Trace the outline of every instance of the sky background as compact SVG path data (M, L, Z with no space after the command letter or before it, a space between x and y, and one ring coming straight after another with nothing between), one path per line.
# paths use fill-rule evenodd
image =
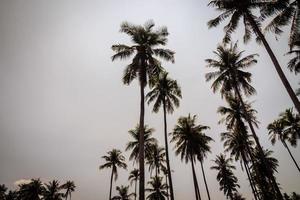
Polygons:
M211 144L212 152L204 163L212 199L225 199L216 180L216 172L209 169L215 156L223 151L223 145L220 141L220 133L225 131L225 126L217 124L221 117L216 112L218 106L225 105L219 94L214 94L203 76L208 71L203 60L214 57L212 52L223 37L223 24L218 28L208 30L206 22L218 14L212 9L206 6L209 1L197 0L71 0L0 0L0 7L0 184L5 184L12 189L16 188L15 182L22 179L40 178L44 181L55 179L62 181L73 180L77 186L77 191L72 196L74 200L103 200L108 199L110 170L99 171L98 166L104 163L100 157L113 148L124 150L125 145L130 138L127 131L135 127L139 118L139 90L136 80L129 86L124 86L121 80L123 69L131 60L111 62L112 51L111 44L123 43L130 44L130 40L125 34L119 33L120 24L125 20L137 24L142 24L149 19L153 19L157 26L167 25L170 34L167 48L176 51L175 64L163 63L172 78L177 79L182 88L183 97L180 108L176 110L172 116L168 116L169 132L172 130L178 118L189 113L198 115L198 123L212 127L206 134L214 138L215 142ZM246 51L244 55L255 53L260 54L257 65L250 70L253 74L253 85L257 90L257 95L251 98L254 108L258 110L258 118L261 123L258 133L263 146L274 151L274 155L279 161L280 166L277 177L284 192L300 191L300 177L287 152L280 143L272 147L268 140L266 126L277 117L279 113L292 106L291 102L280 81L270 60L263 47L252 41L246 46L240 43L240 49ZM171 161L176 199L193 199L194 195L191 169L190 165L180 161L171 149ZM293 87L297 88L299 79L285 69L289 59L285 54L288 50L286 33L277 42L273 36L267 37ZM163 145L163 122L162 113L155 114L151 112L151 106L146 106L145 122L156 130L154 134ZM245 173L237 161L235 174L239 177L240 192L250 200L252 195ZM118 180L114 185L128 184L127 177L133 165L129 162L128 171L120 170ZM201 189L202 198L207 199L199 163L196 167ZM297 161L300 162L300 149L291 148ZM242 41L242 29L239 29L233 39ZM125 152L126 158L130 154Z

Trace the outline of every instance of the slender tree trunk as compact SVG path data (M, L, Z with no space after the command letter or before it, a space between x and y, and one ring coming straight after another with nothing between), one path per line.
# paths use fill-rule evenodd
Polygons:
M135 181L135 200L136 200L137 194L137 178Z
M198 183L196 174L194 165L194 161L192 157L191 159L191 162L193 175L193 179L194 183L195 191L196 200L201 200L201 197Z
M112 169L110 183L110 187L109 200L111 200L112 190L113 176L113 167Z
M168 181L168 177L166 174L165 176L167 188L167 193L168 197L167 195L167 200L171 199L170 198L169 187Z
M207 183L205 174L202 161L200 160L201 167L204 181L207 193L208 197L209 200L210 200L210 195Z
M144 111L144 97L144 83L142 80L140 83L140 94L141 98L140 105L140 119L139 126L140 124L139 131L139 169L140 173L139 186L139 200L145 200L145 180L144 161ZM145 73L145 72L141 75L143 76Z
M276 57L267 41L259 28L256 23L252 16L248 13L247 12L246 16L254 31L264 45L270 57L279 76L282 82L292 101L299 114L300 114L300 103L296 95L286 77Z
M289 148L284 140L281 140L284 146L288 151L289 154L293 161L299 172L300 172L300 170L299 166L296 161L291 152Z
M170 191L170 199L173 200L174 200L173 183L172 181L171 170L169 158L168 141L167 129L167 125L166 110L165 99L163 102L164 119L164 128L165 144L166 158L167 168L168 176Z
M244 165L247 175L247 176L249 180L250 185L254 196L255 200L258 200L257 196L256 189L254 189L254 185L252 181L252 178L248 169L248 167L246 163L247 163L247 161L244 155L242 155L242 157Z
M243 110L245 114L246 120L249 125L251 131L256 144L262 159L262 161L267 170L266 170L268 174L267 175L270 180L271 180L272 184L272 185L275 189L276 192L279 199L279 200L283 200L283 197L276 181L273 175L268 169L269 169L266 161L265 160L262 147L260 143L254 128L252 123L247 114L247 112L245 104L237 86L235 84L235 91L238 96L239 99L242 105Z

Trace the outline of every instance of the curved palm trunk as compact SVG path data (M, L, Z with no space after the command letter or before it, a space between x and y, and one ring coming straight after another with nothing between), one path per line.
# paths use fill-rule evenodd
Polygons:
M299 172L300 172L300 170L299 166L296 161L291 152L289 148L284 140L281 140L284 146L288 151L290 156L292 159Z
M113 167L112 169L110 183L110 187L109 200L111 200L112 190L113 176Z
M202 172L205 185L208 197L209 200L210 200L210 195L207 183L205 174L203 166L203 162L201 161L200 161Z
M256 23L252 16L248 13L247 12L246 16L254 31L259 38L260 38L264 45L270 57L279 76L292 101L298 112L299 114L300 112L300 103L298 99L286 77L279 63L270 46L262 33Z
M139 126L140 124L139 131L140 131L139 138L139 169L140 173L139 186L139 200L145 200L145 181L144 162L144 114L145 110L144 105L144 83L142 80L140 83L140 94L141 98L140 105L140 119Z
M248 178L252 191L252 192L254 196L255 200L258 200L257 196L257 192L252 181L252 178L248 169L249 169L247 163L247 159L246 161L245 155L242 155L243 162L246 172Z
M249 125L251 131L256 144L261 155L262 161L263 163L266 167L266 169L269 169L266 162L264 158L262 146L261 145L258 138L252 123L246 113L246 120ZM268 170L267 171L267 175L270 180L272 184L272 186L275 190L277 194L279 200L283 200L283 197L276 181L272 173ZM242 97L239 91L239 90L235 84L235 92L237 95L242 105L242 107L245 114L246 112L246 107Z
M199 188L197 179L194 166L194 161L192 157L191 159L192 171L193 175L193 179L195 191L196 200L201 200L201 198Z
M164 120L164 130L165 144L166 158L167 168L169 184L170 192L170 199L173 200L174 200L173 184L172 181L171 170L169 158L168 144L167 127L166 110L166 108L165 101L163 101Z

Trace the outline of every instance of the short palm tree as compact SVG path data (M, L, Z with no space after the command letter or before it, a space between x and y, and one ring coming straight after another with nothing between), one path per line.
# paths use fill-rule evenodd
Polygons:
M105 163L98 168L101 170L107 168L111 168L112 172L111 170L110 187L109 196L109 200L111 200L113 178L116 180L118 176L118 172L117 170L118 166L120 168L126 169L127 167L126 163L125 162L125 157L123 156L121 151L116 149L110 150L112 151L107 152L107 155L101 157L105 160Z
M218 181L220 186L220 190L223 191L227 198L229 197L232 200L234 200L234 193L236 193L239 186L237 182L238 182L238 180L235 175L234 176L233 170L235 170L235 166L231 165L232 159L230 158L226 158L225 155L222 154L218 155L214 161L215 165L210 168L218 171L217 178Z
M283 124L285 128L285 134L288 135L289 140L288 140L292 146L297 146L297 141L300 137L300 116L299 114L295 114L293 113L293 109L287 109L286 111L280 114L280 117Z
M74 182L72 181L68 181L60 187L63 189L65 189L65 193L64 196L66 200L69 198L67 197L70 197L69 199L71 200L71 197L72 192L74 192L76 187Z
M256 1L250 0L210 0L209 6L216 8L221 14L214 19L209 21L208 24L209 28L218 26L221 22L229 18L230 18L229 23L224 27L225 33L224 41L228 43L231 39L231 35L237 28L239 24L239 21L243 21L245 29L244 41L247 42L250 38L253 32L263 44L269 55L280 78L283 84L299 114L300 112L300 103L282 69L275 55L263 34L260 28L261 24L258 18L252 12L257 9L262 9L266 7L274 7L277 1L273 1L257 0ZM278 198L282 199L281 192ZM278 193L281 191L277 190Z
M65 194L61 192L61 188L62 189L58 181L56 180L54 180L50 182L45 184L45 190L43 192L43 200L63 200L64 195Z
M114 200L131 200L131 196L135 195L133 193L129 194L128 195L129 191L129 186L122 186L124 185L120 186L121 187L117 186L116 189L118 191L118 195L115 196L111 199Z
M162 177L154 176L156 177L152 177L150 181L147 184L151 186L145 190L150 193L149 194L147 197L148 200L165 200L168 195L167 192L167 185L162 182Z
M20 199L25 200L40 200L44 190L46 190L45 189L42 182L41 183L40 179L32 179L30 183L25 184L21 184L19 190L19 195Z
M288 66L287 66L290 71L294 71L295 74L298 74L300 71L300 40L296 42L295 43L294 45L296 49L294 49L288 52L287 54L290 55L294 55L294 57L289 61ZM297 94L298 96L298 91ZM299 36L300 38L300 35Z
M200 200L201 198L197 179L195 171L194 161L195 162L198 155L201 155L201 150L203 143L203 131L209 129L209 127L207 126L200 125L196 125L196 115L192 116L190 114L186 117L180 117L172 133L171 132L172 136L171 142L175 142L175 153L176 155L180 155L181 159L181 160L185 160L186 163L191 162L193 177L195 193L196 200Z
M276 16L269 23L265 28L266 31L270 31L275 33L277 35L282 33L283 32L281 28L285 27L283 26L291 25L289 37L289 45L291 50L294 46L294 45L298 38L299 40L300 30L299 24L300 18L299 12L300 8L300 2L296 0L287 1L285 0L278 0L276 4L268 6L262 7L261 12L263 18L270 17L274 15L275 14Z
M126 146L125 150L127 151L131 150L131 153L129 157L129 160L133 160L135 162L133 163L140 161L138 160L139 156L139 140L140 136L139 125L138 125L133 129L129 130L128 132L133 139L133 140L127 143ZM145 125L144 128L143 133L144 131L144 149L146 156L147 157L150 152L150 146L156 143L157 143L157 141L152 135L154 131L154 129L153 128L149 128L148 125Z
M164 167L165 161L165 154L166 156L165 150L163 147L159 147L157 143L150 145L150 152L148 156L146 158L146 164L150 165L149 166L149 167L150 175L154 169L155 171L155 176L158 176L162 167Z
M123 79L123 84L129 85L134 79L138 79L140 86L140 119L139 123L141 132L139 140L140 144L139 163L140 176L139 187L139 200L145 200L145 195L144 160L144 134L143 130L144 126L144 116L145 112L144 103L144 90L147 85L148 80L150 80L154 77L158 76L162 69L160 62L157 58L160 58L164 60L174 62L174 52L168 49L163 49L158 46L165 46L167 43L167 37L169 34L166 27L163 27L157 30L152 30L155 25L153 21L147 21L144 26L130 24L127 22L122 23L120 31L127 34L131 39L133 43L132 45L118 44L112 46L112 50L116 52L112 57L112 61L118 59L122 60L133 56L132 62L125 68Z
M180 103L178 99L182 98L181 91L181 89L176 80L174 80L168 77L168 73L166 72L162 72L158 78L154 80L154 85L152 89L146 96L148 100L148 104L154 102L153 109L153 111L157 113L160 109L162 106L163 108L164 120L164 136L165 142L166 158L166 162L167 166L170 191L170 196L171 200L174 200L173 184L172 180L170 163L169 158L168 146L167 123L167 113L172 114L174 110L174 107L178 108Z
M134 181L135 184L135 194L134 192L135 200L136 200L137 194L137 182L139 178L139 170L137 169L135 169L131 171L129 175L128 180L129 180L131 185L132 185Z

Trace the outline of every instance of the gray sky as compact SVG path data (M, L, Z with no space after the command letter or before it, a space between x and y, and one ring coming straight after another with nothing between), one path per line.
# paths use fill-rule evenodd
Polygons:
M205 162L205 166L212 199L225 199L215 178L217 174L209 169L215 156L224 150L220 138L220 133L226 129L217 123L221 116L216 114L217 107L224 104L219 95L211 93L210 84L205 82L204 74L208 71L205 67L204 59L213 57L212 53L223 34L222 27L208 30L206 22L217 14L213 9L206 7L208 1L190 0L97 0L0 0L0 7L0 148L0 184L6 184L12 189L15 181L35 177L47 181L54 178L63 181L70 179L75 181L78 190L73 194L74 200L107 200L110 170L99 171L98 167L102 162L100 157L113 148L124 150L125 145L129 138L127 131L135 126L138 121L139 111L139 93L136 81L130 86L122 85L121 78L124 67L129 61L112 63L110 58L113 53L110 48L113 43L130 43L128 36L118 32L121 22L125 20L142 25L147 19L153 19L158 26L166 25L170 33L168 47L176 52L176 64L164 64L172 77L178 80L182 87L183 97L180 108L168 119L170 132L179 117L189 113L199 115L198 122L212 127L207 133L216 140L212 146L212 153ZM267 139L266 128L267 124L277 117L280 112L292 105L276 74L269 58L263 48L252 41L246 46L240 45L241 49L246 50L245 54L260 53L259 63L251 69L253 76L253 84L259 93L252 98L261 123L259 133L262 144L275 152L274 156L279 160L280 168L277 176L282 188L286 192L299 191L300 181L299 174L290 159L287 152L280 143L273 147ZM174 186L177 199L193 199L194 195L190 165L183 163L171 152L171 165L174 170ZM157 130L154 135L163 142L162 113L152 115L150 107L146 107L146 123ZM289 58L282 56L288 51L286 34L278 42L272 37L267 37L284 68ZM252 195L245 174L236 162L241 194L251 199ZM127 184L128 171L120 170L120 175L116 185ZM196 165L203 199L207 199L199 165ZM293 87L297 89L297 78L286 70L285 71ZM300 162L299 149L292 148L295 157ZM241 34L237 34L235 38L241 40ZM129 171L133 168L129 162Z

